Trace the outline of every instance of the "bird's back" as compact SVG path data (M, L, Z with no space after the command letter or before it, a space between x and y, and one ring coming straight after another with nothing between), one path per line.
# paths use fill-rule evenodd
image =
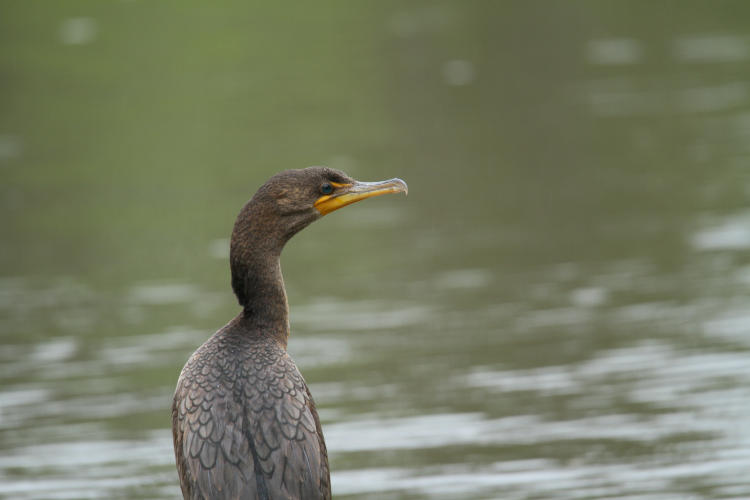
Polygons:
M253 337L239 332L231 323L214 335L195 352L183 369L178 382L172 409L173 431L176 459L184 497L189 499L330 499L330 481L326 450L315 406L304 380L284 348L274 339Z

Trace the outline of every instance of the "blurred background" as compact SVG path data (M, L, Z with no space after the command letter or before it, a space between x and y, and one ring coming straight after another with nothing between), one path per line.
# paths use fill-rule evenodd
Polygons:
M324 163L366 181L400 176L409 183L410 195L369 200L328 216L293 239L282 258L292 312L291 351L319 406L331 461L336 498L677 499L750 497L750 82L750 3L739 1L540 1L236 3L124 1L1 2L0 12L0 497L18 499L172 499L180 496L170 432L170 403L180 369L194 349L239 311L229 286L228 237L239 208L269 176L280 170Z

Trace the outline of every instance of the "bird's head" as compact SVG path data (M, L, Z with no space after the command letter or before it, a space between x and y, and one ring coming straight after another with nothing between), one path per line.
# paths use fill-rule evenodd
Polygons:
M277 232L282 244L303 228L323 216L345 206L364 199L390 193L407 192L407 184L398 178L377 182L362 182L353 179L343 172L325 167L308 167L308 168L284 171L271 177L258 191L239 216L238 224L242 218L264 218L263 223L269 232L268 237Z
M390 193L407 192L408 188L403 180L396 178L378 182L362 182L353 179L343 172L325 167L309 167L301 169L283 171L271 177L242 209L236 220L231 240L230 257L235 291L243 304L245 294L243 290L247 284L244 276L252 261L265 256L278 256L286 242L295 234L317 219L340 208L364 199Z

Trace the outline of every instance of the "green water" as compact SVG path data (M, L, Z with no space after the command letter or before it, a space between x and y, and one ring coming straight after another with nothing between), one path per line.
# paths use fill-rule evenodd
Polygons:
M3 1L0 7L0 498L176 498L180 495L171 442L169 405L179 371L192 350L238 312L229 285L228 238L237 211L265 179L280 170L324 163L366 181L400 176L409 183L409 196L372 199L332 214L292 239L281 258L292 312L291 351L321 410L336 498L673 499L750 497L750 185L750 6L743 2L336 2L284 4L119 1L55 2Z

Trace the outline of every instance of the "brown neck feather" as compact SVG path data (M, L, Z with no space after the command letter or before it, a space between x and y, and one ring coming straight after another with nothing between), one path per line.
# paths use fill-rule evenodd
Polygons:
M249 202L239 215L233 231L230 254L230 262L232 277L232 286L240 304L244 309L242 314L243 322L251 333L260 337L273 337L286 346L289 333L289 309L280 264L280 254L286 239L272 219L264 216L263 210L253 210Z

